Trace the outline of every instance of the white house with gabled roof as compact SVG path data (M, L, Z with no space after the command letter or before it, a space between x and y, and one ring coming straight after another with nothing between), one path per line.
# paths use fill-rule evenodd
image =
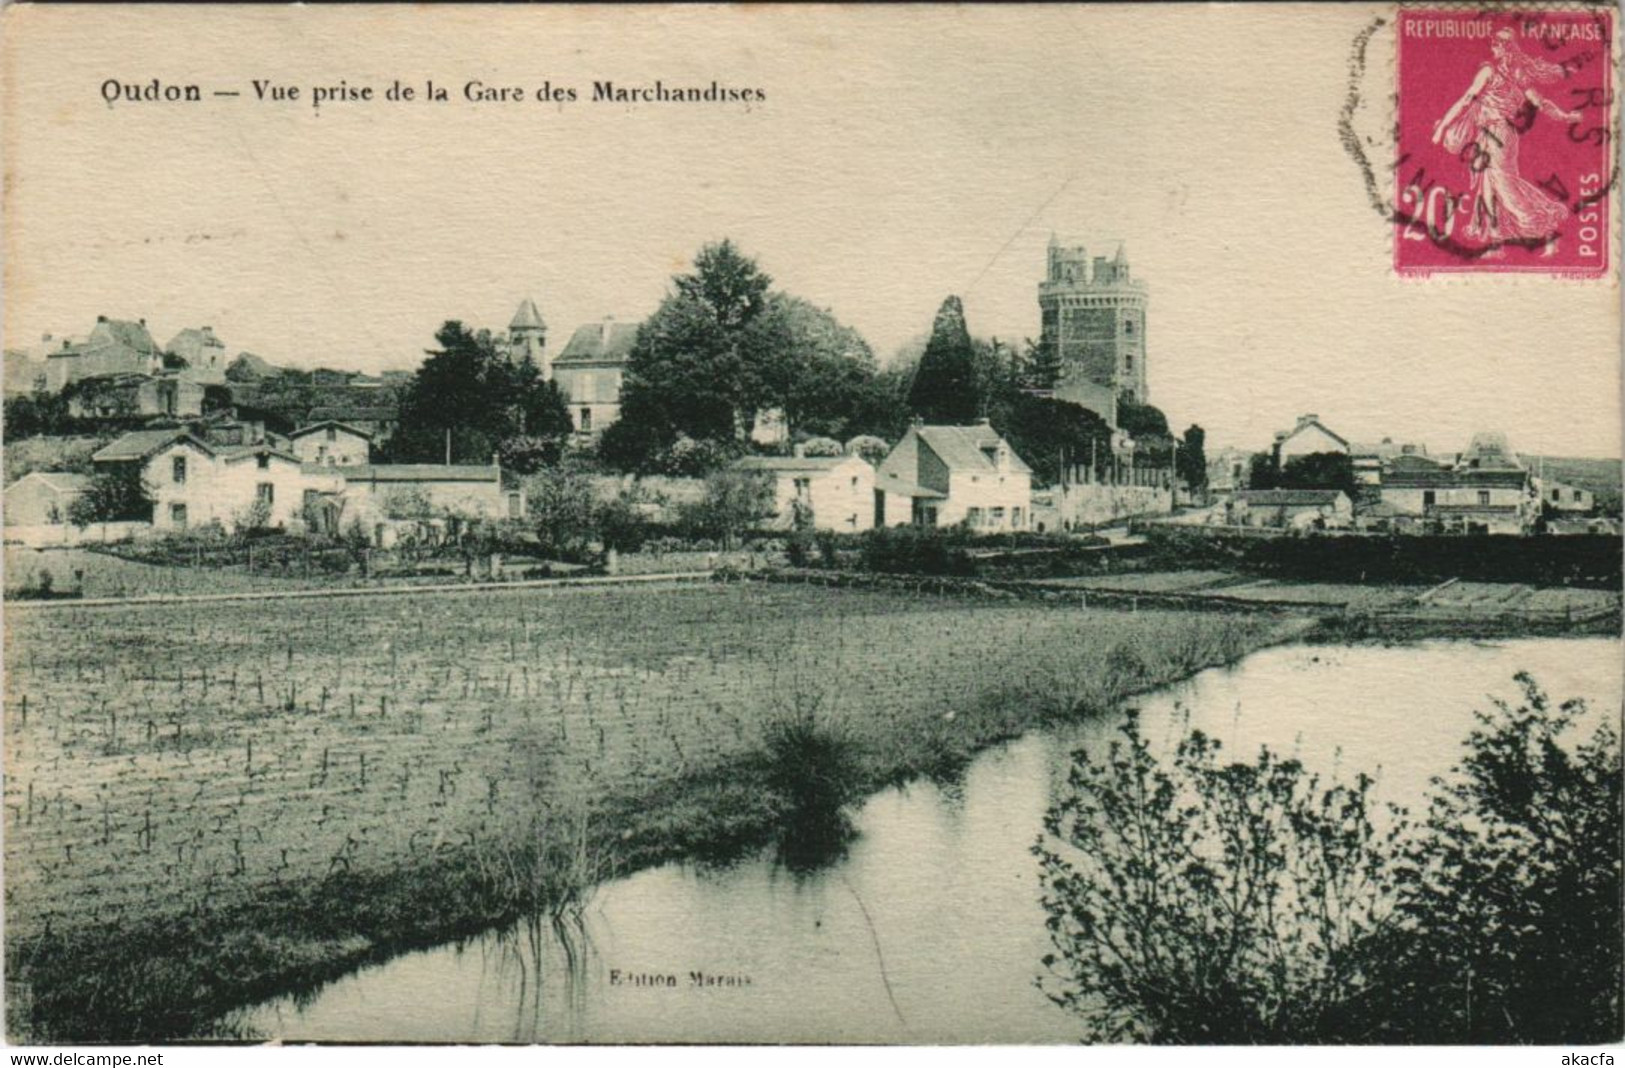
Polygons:
M915 424L880 465L875 482L876 518L885 525L953 526L963 523L975 531L989 533L1028 530L1031 523L1031 469L985 419L971 426L930 426Z
M1279 464L1284 465L1290 458L1320 453L1350 453L1350 444L1347 439L1329 429L1319 420L1318 415L1312 413L1300 416L1293 430L1276 433L1275 448Z

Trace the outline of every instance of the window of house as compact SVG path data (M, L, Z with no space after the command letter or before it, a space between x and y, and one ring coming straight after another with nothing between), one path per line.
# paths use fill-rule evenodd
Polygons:
M1582 491L1577 489L1576 489L1572 491L1572 499L1574 502L1578 502L1582 500Z
M1125 364L1126 370L1132 372L1134 365L1134 358L1132 354L1126 354L1125 359Z
M187 459L183 456L178 456L173 458L172 463L172 481L177 484L185 484L187 477Z
M991 509L991 525L997 527L1003 527L1005 520L1005 507L995 507Z
M259 483L256 488L256 497L257 501L268 505L274 502L274 484L268 483Z
M259 469L264 470L269 469L270 463L270 458L268 454L262 453L257 456L257 465Z
M508 510L508 517L511 519L519 519L523 517L522 503L521 494L515 492L507 494Z
M1480 506L1488 506L1490 503L1490 492L1487 490L1480 490L1477 495L1478 497L1478 502Z
M1552 500L1558 503L1561 499L1561 491L1555 488L1552 492Z
M582 407L579 412L579 419L578 424L581 431L586 432L592 430L592 412L590 408L586 407Z
M326 430L326 440L330 442L336 441L336 428L332 427L328 427Z
M966 515L967 523L971 526L975 527L982 525L982 518L983 510L979 507L968 507Z
M794 478L793 483L795 494L799 497L804 497L810 494L810 478Z
M1436 492L1432 490L1424 490L1423 495L1423 504L1425 508L1432 507L1436 504Z
M187 524L187 506L182 503L172 503L170 506L170 517L171 525L177 528L185 528Z
M1011 512L1012 526L1019 528L1022 526L1023 516L1023 510L1019 507L1014 507Z
M858 485L858 478L854 475L850 480L850 486L852 489L856 489Z
M1124 321L1124 332L1126 336L1133 336L1135 328L1134 320L1129 319Z

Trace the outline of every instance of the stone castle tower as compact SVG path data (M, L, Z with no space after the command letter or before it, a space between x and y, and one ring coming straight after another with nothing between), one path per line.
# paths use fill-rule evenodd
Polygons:
M526 356L530 357L540 370L543 380L552 380L551 356L546 353L546 338L547 328L533 299L527 298L521 302L509 328L508 349L510 358L516 361Z
M1124 247L1120 242L1114 258L1095 256L1092 265L1083 246L1062 247L1052 234L1048 250L1046 279L1039 284L1042 344L1053 346L1060 372L1056 396L1109 390L1114 394L1126 394L1139 403L1148 403L1145 316L1148 298L1146 283L1132 279Z

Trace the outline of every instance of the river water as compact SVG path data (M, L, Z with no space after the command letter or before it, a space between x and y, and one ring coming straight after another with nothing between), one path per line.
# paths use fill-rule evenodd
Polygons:
M1075 1042L1079 1028L1035 987L1039 958L1048 951L1032 844L1076 746L1102 743L1119 725L1114 719L1058 731L1037 731L979 756L953 784L918 783L874 795L856 812L858 835L843 859L809 875L786 871L768 854L721 869L684 862L647 870L598 888L579 932L515 928L458 945L410 953L328 984L308 999L281 999L247 1011L241 1022L255 1034L282 1040L420 1042ZM1517 699L1513 673L1528 669L1553 698L1586 697L1594 715L1618 716L1621 705L1621 644L1614 639L1532 639L1490 643L1438 641L1399 647L1286 647L1268 650L1137 701L1147 735L1166 744L1185 717L1243 757L1265 744L1324 773L1376 772L1384 799L1419 808L1431 776L1447 770L1488 696Z

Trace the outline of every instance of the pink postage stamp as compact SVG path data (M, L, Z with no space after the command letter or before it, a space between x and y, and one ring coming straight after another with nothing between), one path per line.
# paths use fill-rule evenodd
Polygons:
M1406 9L1398 14L1398 84L1395 267L1402 274L1425 275L1443 272L1521 272L1595 278L1608 272L1611 252L1611 191L1616 178L1613 114L1613 9L1599 7L1585 10Z

